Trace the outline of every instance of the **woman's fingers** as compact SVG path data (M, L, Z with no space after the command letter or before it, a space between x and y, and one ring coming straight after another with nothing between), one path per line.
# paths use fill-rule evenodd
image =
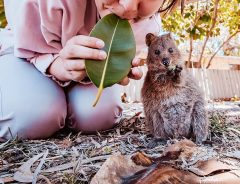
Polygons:
M119 84L124 86L128 85L130 81L128 77L126 77L121 81L120 80Z
M142 78L143 74L142 70L138 67L133 67L135 68L132 68L127 78L126 76L121 82L120 80L119 84L125 86L129 84L130 80L129 78L136 80L138 80Z
M129 73L128 77L132 79L138 80L142 78L143 74L142 70L138 67L133 67L135 68L132 68L130 73Z
M106 52L102 50L95 49L86 47L84 46L74 45L70 45L61 50L60 55L62 58L69 59L79 58L84 59L104 60L107 56Z
M140 64L140 59L136 57L132 60L132 66L134 67L138 67Z
M86 71L82 70L84 71L68 71L68 74L67 74L70 80L77 82L79 82L83 80L87 75L86 76Z
M104 42L100 39L93 37L82 35L77 35L79 36L75 36L68 41L65 47L61 50L60 55L62 58L67 59L72 59L77 58L86 59L103 60L105 59L107 55L105 51L101 50L100 49L104 47Z
M65 60L64 61L64 66L67 71L78 71L85 70L85 64L84 60L78 59L73 60L69 59Z
M132 62L133 69L132 67L130 74L129 72L129 77L136 80L142 79L141 78L143 74L142 70L139 68L141 60L140 59L135 57Z
M75 36L70 39L67 43L67 45L80 45L92 48L96 48L100 49L104 47L104 42L100 39L93 37L82 35L77 35L79 36Z

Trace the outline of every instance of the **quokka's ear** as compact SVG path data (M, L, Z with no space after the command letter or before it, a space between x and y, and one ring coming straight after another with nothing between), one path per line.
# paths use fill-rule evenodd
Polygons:
M146 36L145 41L147 46L149 47L154 39L155 37L155 35L151 33L148 33Z

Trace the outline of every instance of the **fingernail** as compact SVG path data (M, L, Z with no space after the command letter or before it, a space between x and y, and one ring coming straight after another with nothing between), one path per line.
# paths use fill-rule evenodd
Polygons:
M101 48L104 47L104 42L102 40L98 40L96 43L97 46Z
M135 59L133 65L138 66L140 63L140 59L138 58L139 59Z
M135 75L139 73L138 67L137 69L136 67L132 69L132 73Z
M107 55L106 54L104 51L100 51L99 55L99 59L105 59Z
M139 68L134 68L132 69L132 73L137 81L139 79L142 77L142 70Z

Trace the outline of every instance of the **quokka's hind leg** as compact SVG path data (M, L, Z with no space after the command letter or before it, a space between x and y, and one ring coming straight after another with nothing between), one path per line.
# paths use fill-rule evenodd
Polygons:
M146 126L152 135L154 135L154 137L161 138L166 138L164 130L164 124L163 120L160 115L158 111L150 111L152 110L146 111L146 110L145 108Z
M164 129L166 133L169 137L176 138L180 138L184 137L188 138L191 128L191 117L189 111L190 113L192 109L192 105L178 102L167 106L164 109L161 113L162 118L163 116L164 125Z
M150 131L152 131L152 133L154 136L154 138L149 142L147 147L149 148L153 148L159 145L159 144L163 144L165 143L166 145L166 141L168 137L167 136L164 130L164 123L162 118L158 112L156 112L151 114L152 126Z
M153 135L154 133L153 124L152 117L150 115L146 115L145 120L145 122L146 126L150 133L151 134Z
M203 102L199 101L197 101L194 105L192 113L192 122L193 133L196 140L196 143L200 144L207 139L208 131L209 122L207 117L207 113Z
M167 137L166 133L164 129L164 121L159 112L155 112L153 115L153 128L154 136L158 138L166 139Z

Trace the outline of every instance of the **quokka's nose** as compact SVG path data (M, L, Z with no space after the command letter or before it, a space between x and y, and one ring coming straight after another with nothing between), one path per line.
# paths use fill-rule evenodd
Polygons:
M168 66L169 66L170 61L169 58L163 58L162 61L163 65Z

